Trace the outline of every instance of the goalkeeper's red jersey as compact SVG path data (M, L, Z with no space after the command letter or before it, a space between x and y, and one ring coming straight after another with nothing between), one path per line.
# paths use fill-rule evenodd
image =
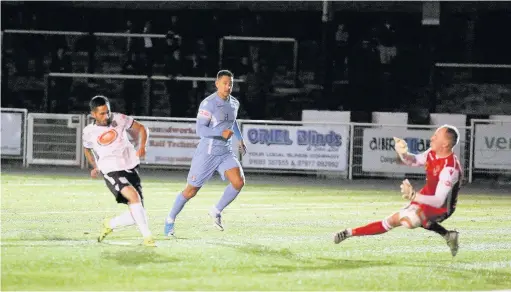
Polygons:
M435 152L430 150L424 153L426 155L420 158L425 158L424 164L426 172L426 184L419 192L420 194L428 196L439 196L444 197L444 202L440 208L423 204L419 204L429 216L438 216L444 213L452 213L456 206L460 184L462 177L462 168L457 157L454 153L446 157L440 158L437 157Z

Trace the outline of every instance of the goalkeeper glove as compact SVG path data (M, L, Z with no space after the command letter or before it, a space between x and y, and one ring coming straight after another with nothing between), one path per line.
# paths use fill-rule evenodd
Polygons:
M400 186L402 195L402 198L405 199L412 201L413 201L416 195L416 193L412 186L408 180L409 179L405 179Z
M395 137L393 137L394 141L395 141L395 145L394 147L396 152L401 156L402 156L408 153L408 147L406 141L402 139Z

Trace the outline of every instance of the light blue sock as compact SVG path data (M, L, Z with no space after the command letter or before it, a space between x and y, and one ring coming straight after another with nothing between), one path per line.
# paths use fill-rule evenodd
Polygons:
M226 188L222 197L221 197L219 202L217 203L216 208L218 212L222 212L225 207L226 207L236 198L240 191L236 190L232 185L233 184L229 184Z
M172 209L171 210L168 217L173 221L174 221L177 216L181 211L188 200L188 199L185 198L182 193L179 193L177 196Z

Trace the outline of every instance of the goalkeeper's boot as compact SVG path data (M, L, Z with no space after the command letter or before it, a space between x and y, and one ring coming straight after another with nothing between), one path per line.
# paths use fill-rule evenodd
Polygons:
M445 240L451 251L451 253L453 257L456 256L457 252L458 252L459 244L458 237L459 239L459 234L458 232L454 230L455 231L448 231L448 233L444 236Z
M214 207L211 208L209 212L209 215L212 219L215 227L221 231L225 230L224 229L222 225L221 216L220 212Z
M155 242L155 241L152 236L147 236L149 237L144 238L143 245L147 247L157 247L156 243Z
M174 228L174 222L170 220L172 219L167 218L165 219L164 234L166 236L173 236L175 231Z
M338 244L343 241L349 237L350 237L348 231L346 230L344 230L340 232L334 234L334 243L337 244Z
M105 219L103 222L102 231L99 237L98 238L98 242L100 242L104 240L106 236L112 232L113 230L110 226L109 222L111 221L109 219Z

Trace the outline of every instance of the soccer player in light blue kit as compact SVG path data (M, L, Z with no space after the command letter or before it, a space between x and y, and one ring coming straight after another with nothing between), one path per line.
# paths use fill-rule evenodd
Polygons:
M209 96L201 102L198 113L196 125L197 133L201 138L192 160L185 189L178 194L171 210L165 221L164 234L167 236L174 235L174 224L176 217L190 199L194 197L203 185L211 178L215 171L219 172L224 181L226 177L230 182L216 206L212 207L209 213L213 220L215 226L222 231L221 213L238 195L245 183L243 171L239 162L232 152L232 141L231 136L235 134L239 142L239 147L242 154L246 154L246 149L236 118L239 107L239 101L231 96L233 81L233 74L227 70L222 70L218 72L215 84L218 91Z

